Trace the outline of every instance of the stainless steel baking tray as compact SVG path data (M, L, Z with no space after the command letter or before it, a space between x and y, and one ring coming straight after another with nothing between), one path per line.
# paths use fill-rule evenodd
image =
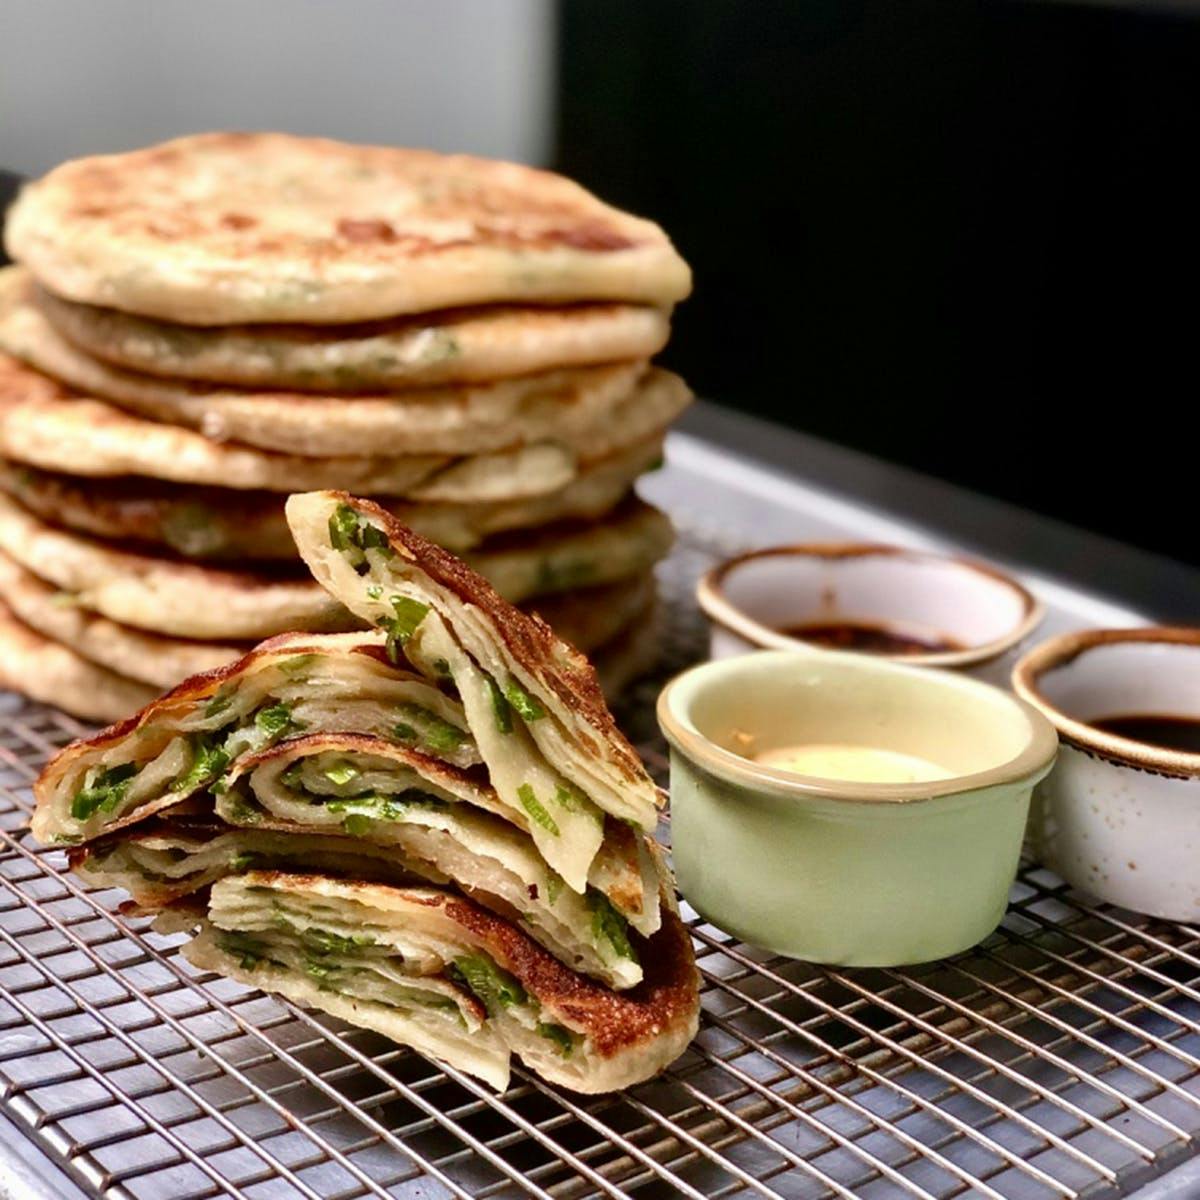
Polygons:
M1200 1131L1200 931L1090 904L1043 869L1025 865L1001 930L968 955L917 969L844 971L796 963L739 944L690 915L704 984L704 1018L697 1042L664 1077L621 1094L585 1100L551 1088L519 1069L504 1096L383 1041L188 967L168 939L119 913L119 893L90 891L65 871L62 852L37 848L27 836L30 782L47 755L82 729L63 714L6 696L0 704L0 1091L7 1119L30 1140L0 1153L0 1193L61 1197L69 1186L112 1197L166 1200L462 1196L809 1197L1086 1197L1093 1200L1125 1194L1193 1154ZM682 537L662 576L667 600L663 676L704 654L705 632L690 600L693 580L715 558L756 543L835 536L940 544L929 534L733 459L688 436L674 436L669 464L644 489L676 517ZM1138 614L1033 578L1051 608L1049 627L1138 621ZM650 711L660 678L639 686L620 715L656 771L666 767Z

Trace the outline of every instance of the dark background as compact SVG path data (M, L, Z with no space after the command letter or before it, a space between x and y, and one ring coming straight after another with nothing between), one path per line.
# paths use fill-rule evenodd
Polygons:
M1197 156L1200 151L1200 4L1187 12L1134 3L1103 7L1049 3L810 0L566 0L561 4L557 165L611 199L663 222L696 272L696 293L680 311L667 359L704 396L877 454L1133 543L1200 564L1191 482L1200 472L1195 439Z

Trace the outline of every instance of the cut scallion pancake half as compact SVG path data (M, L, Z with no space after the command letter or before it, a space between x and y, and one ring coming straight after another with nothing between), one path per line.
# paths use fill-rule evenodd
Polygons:
M192 964L281 995L383 1035L480 1078L499 1089L507 1087L512 1054L546 1080L586 1094L613 1091L650 1078L680 1054L696 1031L698 1014L697 977L688 934L674 911L646 947L647 977L630 992L614 992L567 969L514 924L453 893L431 888L403 888L265 871L254 871L214 883L201 933L183 951Z

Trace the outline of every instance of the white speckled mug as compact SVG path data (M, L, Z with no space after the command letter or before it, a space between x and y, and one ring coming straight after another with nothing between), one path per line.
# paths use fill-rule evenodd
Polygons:
M1056 767L1035 791L1029 834L1035 856L1069 882L1100 899L1149 915L1186 922L1200 921L1200 754L1170 749L1117 736L1088 723L1117 715L1166 714L1200 719L1200 628L1146 628L1084 631L1053 638L1035 647L1019 661L1012 676L1016 693L1042 711L1058 730L1061 748Z

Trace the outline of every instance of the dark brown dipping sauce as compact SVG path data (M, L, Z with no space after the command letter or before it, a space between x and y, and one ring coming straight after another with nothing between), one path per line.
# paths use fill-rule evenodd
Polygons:
M1121 737L1167 749L1192 753L1200 753L1200 717L1165 714L1122 714L1089 720L1088 724L1095 728Z
M943 636L920 637L894 629L882 623L840 621L836 622L787 625L778 630L786 636L831 648L886 655L909 655L963 650L967 647L956 640Z

